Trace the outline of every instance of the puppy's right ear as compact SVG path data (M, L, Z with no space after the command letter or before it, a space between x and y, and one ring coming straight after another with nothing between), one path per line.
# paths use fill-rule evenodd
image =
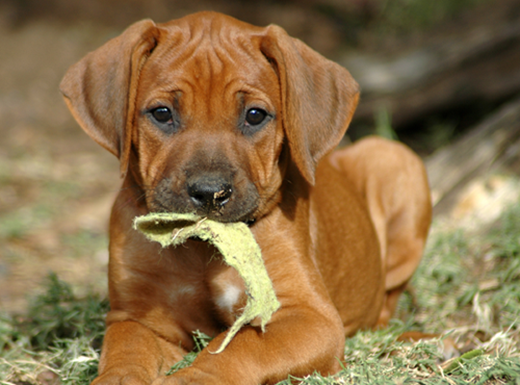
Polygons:
M60 85L60 89L67 105L74 117L86 133L102 146L120 159L121 173L124 177L127 170L131 146L136 94L140 70L157 44L159 31L152 20L143 20L132 25L119 36L109 41L98 49L88 54L81 60L69 68Z
M315 169L320 159L337 146L347 129L359 100L359 86L346 69L322 56L299 40L291 37L280 26L272 25L265 28L260 45L261 51L273 67L279 78L283 109L281 116L292 159L306 180L313 185L315 181Z

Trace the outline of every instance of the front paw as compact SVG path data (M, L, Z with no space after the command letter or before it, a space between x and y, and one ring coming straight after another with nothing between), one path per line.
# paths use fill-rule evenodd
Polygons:
M233 383L227 381L223 378L217 378L213 375L192 367L191 367L180 370L172 375L167 376L163 376L153 381L152 385L214 385L218 384L220 385L229 384Z
M128 370L124 370L120 371L110 371L103 374L97 377L90 385L149 385L152 381L147 375L140 373L131 372Z
M172 375L168 375L170 376L162 376L153 381L151 385L183 385L188 384L187 382L182 379L176 377Z

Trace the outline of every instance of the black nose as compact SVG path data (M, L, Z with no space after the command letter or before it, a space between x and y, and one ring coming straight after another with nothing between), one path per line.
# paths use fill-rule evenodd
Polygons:
M219 176L203 176L193 180L188 183L187 190L189 196L197 208L203 208L207 210L217 210L224 206L229 200L233 192L231 185L227 180Z

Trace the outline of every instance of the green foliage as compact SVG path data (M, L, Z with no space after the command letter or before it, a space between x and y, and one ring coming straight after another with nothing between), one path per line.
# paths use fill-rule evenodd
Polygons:
M190 366L194 361L198 354L208 345L212 338L201 332L197 330L193 332L193 336L195 347L192 352L190 352L184 356L182 360L173 365L170 369L165 375L169 375L173 374L179 370L186 367Z
M420 322L421 326L429 330L441 331L448 327L454 327L462 319L475 321L488 332L506 329L513 325L518 328L520 317L520 203L509 210L500 218L495 227L486 235L474 234L460 230L436 230L431 234L428 247L422 262L412 281L416 291L415 306L416 320Z
M398 140L398 136L392 127L390 114L386 108L380 107L375 115L375 134L384 138L392 140Z
M62 281L54 274L50 274L46 283L44 293L33 300L25 317L0 317L0 384L15 383L40 384L42 374L59 377L62 384L89 384L96 375L99 356L99 350L105 327L104 316L108 309L108 302L97 295L91 294L83 298L75 296L70 285Z
M79 300L73 293L70 285L60 280L55 274L51 273L48 278L46 291L37 297L30 306L27 318L22 319L17 325L18 330L30 338L31 345L37 350L44 350L50 346L56 341L77 338L82 336L98 338L105 327L104 316L108 309L108 304L106 300L102 301L99 297L91 295ZM98 340L94 341L99 344Z

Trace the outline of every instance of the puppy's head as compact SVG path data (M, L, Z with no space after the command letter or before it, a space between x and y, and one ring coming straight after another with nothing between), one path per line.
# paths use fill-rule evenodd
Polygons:
M69 69L60 86L68 106L83 129L96 141L119 158L123 176L129 170L145 192L147 208L152 211L193 212L221 221L251 221L266 213L280 198L280 190L288 162L293 162L305 180L313 185L316 164L322 156L335 147L345 132L358 100L358 86L345 69L321 56L277 26L256 27L217 13L205 12L157 25L148 19L132 25L124 33L88 55Z

